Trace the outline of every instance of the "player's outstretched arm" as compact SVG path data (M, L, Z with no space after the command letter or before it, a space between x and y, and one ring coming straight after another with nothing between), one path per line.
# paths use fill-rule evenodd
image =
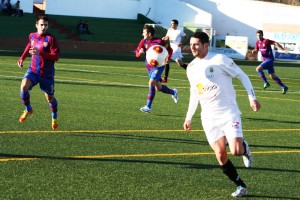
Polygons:
M290 52L287 50L281 45L277 42L275 42L276 47L277 46L283 51L287 54Z
M163 38L162 36L162 40L167 41L165 40L169 40L169 37L168 36L164 36Z

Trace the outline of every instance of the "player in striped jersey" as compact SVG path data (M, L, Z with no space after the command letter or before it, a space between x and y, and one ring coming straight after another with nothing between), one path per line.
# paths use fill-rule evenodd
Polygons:
M39 15L36 19L36 24L37 32L29 33L28 43L22 55L17 63L20 68L23 68L23 63L29 53L31 56L31 61L29 66L22 80L20 90L20 96L25 107L25 110L19 119L20 122L24 122L33 111L32 107L30 103L30 95L29 91L35 86L39 84L40 88L45 94L46 100L48 101L50 109L52 113L52 128L53 130L58 128L57 114L57 110L58 104L56 99L54 95L54 80L55 70L54 65L55 61L58 61L60 54L60 50L58 46L57 41L54 36L48 33L48 17L43 15Z
M147 103L144 107L140 108L141 111L147 113L151 112L151 109L152 105L155 95L156 90L160 91L167 94L171 94L174 101L176 104L178 101L178 96L177 89L171 89L166 86L161 84L161 74L163 73L165 66L155 67L154 67L147 63L146 59L145 62L149 77L150 78L149 83L149 90L147 98ZM155 30L152 26L146 25L145 25L143 29L143 38L140 42L136 49L136 57L140 57L141 55L146 53L149 48L153 45L159 45L164 46L167 50L168 52L167 63L171 57L173 51L171 47L164 42L161 38L157 38L155 36L154 38Z
M277 46L288 55L288 51L281 46L280 44L275 41L263 38L263 31L258 29L257 34L257 39L256 43L255 48L252 52L252 53L256 53L260 50L262 57L263 61L256 69L257 72L261 78L264 82L264 89L265 89L271 86L270 85L266 78L264 73L263 70L267 71L271 79L275 81L282 89L282 94L286 94L287 90L288 92L288 87L282 83L282 82L279 77L275 74L274 65L274 56L272 50L271 45L275 45Z

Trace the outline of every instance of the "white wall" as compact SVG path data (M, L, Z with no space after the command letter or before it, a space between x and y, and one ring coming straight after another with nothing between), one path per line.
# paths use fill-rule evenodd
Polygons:
M84 0L86 1L78 0L48 0L46 4L46 14L66 15L73 16L81 16L100 17L111 18L132 19L136 19L139 12L145 15L148 13L148 17L152 19L153 21L169 25L170 21L175 18L182 24L185 22L192 22L196 23L200 19L198 18L204 19L205 24L211 25L212 19L212 15L196 7L190 5L178 0ZM21 2L24 12L32 13L33 0L25 0L27 1Z
M216 30L216 34L219 35L245 36L249 38L249 45L254 46L256 39L256 29L264 29L264 25L269 24L276 26L283 24L297 25L300 27L299 15L300 11L300 7L249 0L160 0L73 0L48 0L46 7L46 14L99 17L130 19L136 19L138 12L146 15L154 21L169 26L171 20L176 18L182 26L186 22L191 22L201 24L211 25ZM32 13L33 0L21 0L21 6L24 12ZM16 0L12 0L14 3Z
M102 17L112 18L131 19L136 19L137 15L137 11L139 10L140 0L48 0L46 7L46 14L53 14L64 15L79 16Z
M169 26L171 20L173 19L177 19L182 26L185 22L190 22L197 23L201 21L198 19L203 19L201 24L207 24L205 25L211 26L212 20L212 16L211 14L200 9L196 7L179 0L141 0L141 6L139 12L143 14L144 14L148 13L145 11L150 11L147 16L148 17L157 23L167 25Z
M294 6L290 6L282 4L271 3L249 0L205 0L201 1L197 0L183 0L183 1L191 4L212 14L213 18L212 26L216 31L216 35L222 35L245 36L249 38L249 45L254 46L256 39L256 31L259 29L264 29L264 24L274 24L274 26L280 26L280 24L300 25L299 19L300 7Z

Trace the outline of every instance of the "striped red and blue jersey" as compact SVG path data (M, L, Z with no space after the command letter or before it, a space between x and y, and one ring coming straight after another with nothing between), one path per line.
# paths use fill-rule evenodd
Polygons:
M38 49L41 53L38 55L31 55L31 61L28 70L43 77L54 77L55 73L55 70L54 65L55 61L58 61L60 54L60 50L58 46L57 41L54 36L49 33L46 33L40 36L37 32L29 34L28 43L20 59L25 60L25 59L29 53L29 50L32 48Z
M275 41L267 39L262 38L264 39L260 40L257 40L256 43L256 50L260 51L262 56L263 61L270 60L274 60L274 56L273 54L271 45L274 45L275 43Z
M143 38L140 42L136 49L136 57L140 57L142 55L139 52L142 47L146 53L149 48L154 45L160 45L165 47L168 52L168 59L170 59L172 55L173 51L169 44L168 44L163 40L160 38L153 37L149 40ZM147 63L145 60L147 67L152 66Z

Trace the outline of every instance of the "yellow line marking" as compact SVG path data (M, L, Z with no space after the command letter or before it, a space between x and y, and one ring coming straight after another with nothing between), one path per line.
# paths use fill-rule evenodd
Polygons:
M40 158L0 158L0 162L15 161L28 161L33 160L37 160Z
M34 131L32 130L24 131L18 130L14 131L9 130L5 131L0 131L0 134L24 134L43 133L100 133L98 134L105 133L158 133L169 132L173 133L178 132L186 133L193 132L204 132L204 130L192 130L187 132L183 130L57 130L53 131L49 130L38 130ZM244 129L243 132L279 132L296 131L300 131L300 128L295 128L293 129Z
M120 158L139 157L162 157L181 156L191 156L210 155L214 155L214 152L194 152L190 153L172 153L152 154L125 154L105 155L83 156L77 156L61 157L57 157L57 159L64 159L62 158L69 159L105 159ZM47 158L47 156L44 157L46 158L39 157L35 158L33 157L23 158L25 157L19 158L0 158L0 162L15 161L25 161L38 160L55 159L55 157L51 158ZM282 151L275 150L273 151L264 151L252 152L252 154L267 154L292 153L300 153L300 150L296 150ZM227 153L230 154L230 152Z

